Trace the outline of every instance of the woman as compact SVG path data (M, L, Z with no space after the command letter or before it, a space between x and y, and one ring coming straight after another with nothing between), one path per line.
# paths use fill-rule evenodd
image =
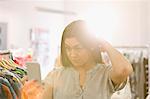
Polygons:
M62 36L61 49L61 55L62 67L56 69L49 73L45 80L44 81L44 89L42 89L40 85L33 81L28 82L23 88L27 90L26 93L30 99L30 97L37 99L37 98L46 99L110 99L112 94L116 91L121 89L125 86L127 77L132 73L132 67L130 63L125 59L121 53L120 53L115 49L107 42L103 40L98 40L91 35L90 36L85 22L81 20L77 20L69 24L65 29ZM101 51L105 51L109 55L111 62L112 66L106 66L102 61L101 55ZM39 96L38 93L42 93Z

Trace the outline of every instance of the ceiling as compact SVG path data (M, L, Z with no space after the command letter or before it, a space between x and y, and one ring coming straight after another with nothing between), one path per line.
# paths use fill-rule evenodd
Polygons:
M146 1L150 1L148 0L0 0L0 2L3 1L3 2L6 1L11 1L15 2L24 1L29 2L27 1L34 2L128 2L126 1L133 2L139 2L143 1L141 2Z

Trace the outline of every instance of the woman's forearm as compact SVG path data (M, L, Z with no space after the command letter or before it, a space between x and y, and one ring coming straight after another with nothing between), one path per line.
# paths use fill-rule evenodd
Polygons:
M127 59L118 51L109 44L110 43L105 43L104 48L105 46L105 50L108 54L110 58L112 65L112 69L111 74L112 80L115 80L113 81L117 84L122 82L131 74L133 70L131 65Z
M52 89L53 91L52 87L48 86L44 86L44 90L42 96L42 98L40 99L53 99L52 96Z

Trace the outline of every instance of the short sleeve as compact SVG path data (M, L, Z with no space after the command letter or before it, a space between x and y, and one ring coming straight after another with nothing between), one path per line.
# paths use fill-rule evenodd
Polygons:
M108 84L110 89L113 93L120 90L124 88L127 83L127 79L123 82L120 84L114 85L113 82L110 77L109 74L112 67L110 66L108 66L106 71L108 78Z
M44 78L43 83L46 87L46 85L53 86L54 76L54 71L50 71L52 72L49 72L45 79Z
M43 81L43 82L45 86L49 86L54 87L54 81L55 83L56 79L59 79L62 71L63 69L63 67L61 67L53 70L49 73L48 74L44 80Z
M54 83L54 79L56 76L55 77L56 73L54 69L53 71L52 71L49 73L48 74L44 80L43 82L44 86L44 91L42 97L42 99L52 99L53 93Z

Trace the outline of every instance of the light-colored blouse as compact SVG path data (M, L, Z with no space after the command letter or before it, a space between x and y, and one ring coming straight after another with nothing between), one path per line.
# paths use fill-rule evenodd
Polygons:
M62 67L55 69L47 75L47 76L44 81L46 87L47 86L52 86L53 88L53 99L111 99L111 97L114 92L119 90L123 88L126 84L126 82L123 82L122 84L114 86L111 79L110 80L109 72L111 68L111 66L107 66L103 64L97 64L95 67L88 71L86 76L86 80L83 87L82 88L80 87L79 74L73 67Z

